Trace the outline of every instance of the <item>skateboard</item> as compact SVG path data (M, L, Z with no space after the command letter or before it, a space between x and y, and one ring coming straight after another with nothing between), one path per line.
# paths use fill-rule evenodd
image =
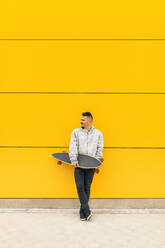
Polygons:
M87 154L79 153L78 154L77 158L79 166L79 167L87 169L93 168L97 168L101 166L102 164L100 160L94 157ZM60 152L62 153L53 153L52 156L56 158L59 161L64 162L68 164L71 164L70 157L69 158L69 153L65 152Z

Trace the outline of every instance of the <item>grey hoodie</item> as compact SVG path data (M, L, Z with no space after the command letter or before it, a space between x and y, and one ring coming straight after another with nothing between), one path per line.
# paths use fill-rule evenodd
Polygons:
M78 153L82 153L87 154L93 156L97 158L101 158L103 155L103 149L104 143L103 136L102 132L97 129L92 125L90 130L88 131L87 129L80 127L81 128L76 128L72 131L71 136L69 148L69 156L72 164L78 163L77 157L78 155Z

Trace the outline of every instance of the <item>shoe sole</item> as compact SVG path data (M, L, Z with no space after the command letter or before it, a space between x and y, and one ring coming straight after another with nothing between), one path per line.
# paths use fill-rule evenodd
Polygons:
M80 218L81 221L85 221L87 219L85 218Z

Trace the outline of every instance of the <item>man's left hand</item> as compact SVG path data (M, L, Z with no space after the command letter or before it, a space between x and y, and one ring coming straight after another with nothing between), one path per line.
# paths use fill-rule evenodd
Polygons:
M99 158L99 159L102 163L104 160L103 158Z

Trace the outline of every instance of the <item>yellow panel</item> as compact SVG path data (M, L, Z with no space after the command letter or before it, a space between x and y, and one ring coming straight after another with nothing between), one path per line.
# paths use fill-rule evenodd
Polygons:
M52 153L61 151L61 149L41 149L37 148L17 149L0 148L0 198L78 198L74 177L74 167L66 164L61 165L57 165L56 160L52 157ZM104 149L104 163L100 168L100 174L95 174L91 188L91 198L165 198L165 184L164 180L165 168L165 150L153 149Z
M0 145L25 146L68 146L69 144L71 131L75 128L80 127L81 114L85 111L90 111L94 117L93 125L103 132L105 142L104 146L116 147L125 146L123 147L142 146L156 147L165 146L165 118L164 114L165 104L165 95L152 94L124 95L120 94L116 95L76 94L14 94L1 94L0 97L1 112L0 133Z
M1 78L0 91L42 91L87 92L165 92L165 73L164 69L165 47L165 41L94 41L70 41L0 41L0 46L1 60L0 64L1 68Z
M165 2L162 0L145 0L147 1L139 0L133 1L129 0L121 1L110 1L106 0L100 1L88 1L88 0L79 2L75 0L69 1L55 1L51 0L43 1L39 0L34 1L30 0L25 2L20 0L16 0L14 1L10 0L1 2L0 17L1 28L0 38L124 38L161 38L165 37L165 14L164 16L165 8Z

